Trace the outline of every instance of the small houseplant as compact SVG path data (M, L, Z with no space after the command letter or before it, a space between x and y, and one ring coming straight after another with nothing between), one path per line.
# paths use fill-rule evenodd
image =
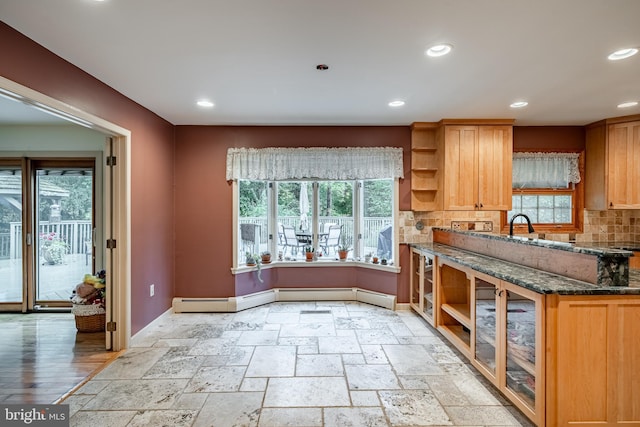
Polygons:
M267 264L271 263L271 252L269 251L265 251L261 252L261 260L262 264Z
M255 266L257 263L258 256L255 254L250 253L252 252L246 252L245 257L245 261L247 266Z
M347 241L346 237L344 234L341 236L341 240L340 243L337 248L338 253L340 262L341 261L346 261L347 255L350 249L350 245Z
M245 261L247 266L252 267L257 267L257 272L258 279L262 284L263 280L261 276L261 270L262 258L258 254L254 254L249 252L246 252L245 257Z
M305 246L304 251L305 249L306 261L313 261L313 260L315 249L313 246Z

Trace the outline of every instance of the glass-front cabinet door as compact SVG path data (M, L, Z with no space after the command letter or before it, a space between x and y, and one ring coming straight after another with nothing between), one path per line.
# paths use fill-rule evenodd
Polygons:
M505 305L504 311L505 315L504 344L505 381L504 386L505 392L515 397L514 401L524 412L528 412L536 418L541 416L543 395L542 390L542 375L544 331L544 322L542 314L542 295L508 283L503 282L502 298Z
M410 294L410 304L412 308L433 326L435 326L435 319L434 298L436 294L434 287L435 279L434 256L412 248L411 265Z
M423 278L422 307L423 317L428 320L431 325L435 325L435 321L434 314L435 316L434 301L435 294L434 283L435 280L434 275L435 272L434 267L433 257L425 254L423 268Z
M496 279L490 278L483 279L479 277L474 277L475 314L474 321L475 329L474 359L477 363L478 368L484 370L486 375L496 383L497 381L498 347L498 335L499 309L497 296L499 292L500 281Z

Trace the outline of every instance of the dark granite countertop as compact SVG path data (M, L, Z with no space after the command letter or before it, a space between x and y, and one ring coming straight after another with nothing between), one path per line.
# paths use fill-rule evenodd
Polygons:
M444 228L436 227L435 230L453 233L470 235L485 238L512 242L525 245L542 247L567 251L577 253L600 256L609 256L630 257L634 255L629 248L632 244L635 247L640 247L640 244L627 242L621 243L572 243L552 241L550 240L528 238L520 236L510 236L502 234L497 234L469 231L459 231L448 228Z
M619 287L604 287L542 271L476 253L437 243L415 244L409 245L415 248L456 262L462 265L542 294L579 295L640 295L640 270L630 270L629 279L629 286Z
M575 245L576 247L587 248L597 248L601 249L603 248L620 250L633 251L640 251L640 243L636 242L576 242Z

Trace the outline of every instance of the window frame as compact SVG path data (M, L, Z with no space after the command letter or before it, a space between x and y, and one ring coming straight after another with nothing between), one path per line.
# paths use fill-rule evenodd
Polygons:
M269 225L268 240L268 247L272 254L272 264L286 265L287 261L282 262L277 260L278 242L278 232L277 227L278 219L276 183L283 182L307 181L311 184L310 189L313 195L313 216L310 220L314 235L314 245L317 246L317 235L319 223L318 210L318 193L317 188L319 182L333 181L326 179L304 179L300 180L291 179L282 181L272 180L252 180L266 182L268 190L268 216L267 220ZM354 240L351 244L352 248L350 261L356 263L364 263L363 243L361 238L362 232L362 221L364 220L362 183L370 179L340 179L335 181L345 181L353 183L354 211ZM373 267L378 268L399 270L399 234L397 225L399 208L399 178L388 178L392 183L392 196L390 202L392 206L391 220L393 225L393 246L392 257L389 261L390 265L370 265ZM239 210L239 180L233 180L232 185L234 234L233 235L233 258L232 273L243 271L250 267L245 266L239 256ZM324 264L328 266L336 265L329 259L311 263L312 265L319 266ZM298 266L304 263L292 260L291 264Z
M540 188L512 189L512 194L520 194L551 195L572 194L572 222L559 224L547 223L532 223L537 234L553 234L582 233L584 225L583 221L584 215L584 151L580 152L578 163L580 175L582 178L579 183L572 186L573 188L560 189L546 188ZM501 232L505 234L509 233L510 225L508 216L508 211L500 211ZM528 234L527 223L513 223L513 230L514 234Z

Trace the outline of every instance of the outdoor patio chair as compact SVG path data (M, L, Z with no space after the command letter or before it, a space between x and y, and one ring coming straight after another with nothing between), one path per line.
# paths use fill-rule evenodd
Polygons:
M333 225L329 227L327 236L320 244L324 254L328 256L329 248L333 248L334 252L336 252L337 247L339 244L342 231L342 225Z
M259 243L260 237L260 225L251 223L241 223L240 226L241 237L243 248L244 253L249 252L253 253L257 253L257 248Z
M282 225L282 231L281 231L283 239L284 250L285 254L288 246L290 249L291 256L297 254L298 248L303 248L308 243L299 241L296 235L295 229L291 226Z

